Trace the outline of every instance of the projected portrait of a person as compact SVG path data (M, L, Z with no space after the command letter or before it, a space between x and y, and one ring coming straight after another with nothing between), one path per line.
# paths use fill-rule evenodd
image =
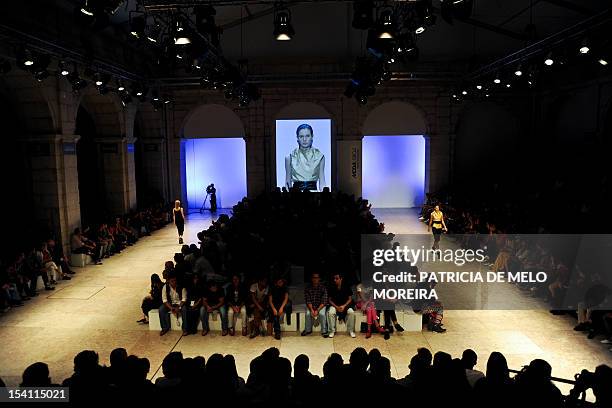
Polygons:
M285 182L287 188L296 188L302 191L321 191L325 185L325 158L322 152L313 146L313 142L314 136L312 127L307 124L302 124L297 127L296 132L298 147L285 157L285 169L286 173Z

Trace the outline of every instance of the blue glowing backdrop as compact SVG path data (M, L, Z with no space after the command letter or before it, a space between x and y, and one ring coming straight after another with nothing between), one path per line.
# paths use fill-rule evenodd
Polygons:
M424 200L425 178L425 156L426 142L424 137L420 135L399 135L397 136L364 136L362 143L362 195L371 202L374 207L381 208L407 208L421 206Z
M243 138L202 138L198 139L187 139L184 143L186 189L189 208L200 208L206 195L205 190L210 183L214 183L217 193L217 204L219 208L231 208L247 194L246 165L246 146ZM205 208L209 208L208 200Z

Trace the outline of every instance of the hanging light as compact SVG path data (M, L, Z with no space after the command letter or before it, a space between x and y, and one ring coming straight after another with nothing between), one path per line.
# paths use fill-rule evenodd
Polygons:
M274 30L273 35L277 41L288 41L292 39L295 34L295 31L291 23L291 15L288 9L282 9L276 12L274 23Z
M93 16L94 14L93 8L90 7L88 3L90 2L87 0L85 0L84 4L80 9L81 13L82 13L88 16Z
M548 66L552 66L554 63L554 61L552 53L553 52L549 52L546 57L544 61L544 64Z
M579 50L580 54L584 54L582 55L588 54L590 50L587 39L585 38L582 42L580 47Z
M382 11L378 23L379 27L379 31L378 38L385 39L393 39L394 37L393 17L393 13L391 9L386 10Z
M521 65L519 64L516 69L514 73L517 77L519 77L523 75L522 68L521 70Z

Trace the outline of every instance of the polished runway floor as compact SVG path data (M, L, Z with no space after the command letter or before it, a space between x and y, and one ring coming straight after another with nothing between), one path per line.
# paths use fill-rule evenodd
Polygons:
M330 340L315 336L286 335L280 342L269 337L250 340L244 337L223 337L217 332L206 337L194 336L181 337L180 331L173 331L160 338L158 331L149 331L147 325L139 325L141 299L147 293L150 274L161 273L164 261L169 260L180 249L173 226L168 226L98 266L91 265L78 270L73 280L60 283L54 292L43 292L24 306L0 315L0 376L9 386L18 384L24 368L33 362L42 361L49 364L52 380L58 382L72 374L74 354L85 349L97 350L102 364L108 364L110 351L117 347L125 347L129 353L148 358L151 363L150 378L161 375L161 361L169 351L180 351L186 356L202 355L207 357L214 353L234 354L240 376L247 377L250 360L270 346L279 347L281 354L292 360L302 352L310 355L312 372L322 374L322 364L330 353L338 352L346 359L355 347L379 348L383 354L391 359L393 376L401 377L407 374L409 361L417 347L429 347L433 352L443 350L458 358L466 347L474 349L479 357L477 368L484 370L488 356L493 351L501 351L506 357L511 368L519 369L534 358L545 358L553 367L553 375L570 379L583 368L592 370L600 363L612 364L612 353L598 341L587 340L585 336L572 330L575 321L567 316L554 316L543 310L488 311L448 310L444 318L448 333L440 334L428 332L393 335L388 342L378 335L366 340L361 334L354 340L343 333ZM403 233L426 233L426 226L419 222L415 210L375 210L376 217L386 224L386 232ZM196 233L209 225L211 221L209 213L202 216L196 213L189 217L186 228L186 243L197 242ZM559 386L566 392L567 386Z

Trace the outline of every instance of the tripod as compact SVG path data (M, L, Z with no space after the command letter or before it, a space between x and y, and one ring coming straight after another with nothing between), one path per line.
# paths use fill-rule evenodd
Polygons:
M207 193L205 198L199 211L200 213L201 214L202 214L205 208L205 204L207 199L208 199L210 194L208 193ZM210 212L210 209L209 210Z

